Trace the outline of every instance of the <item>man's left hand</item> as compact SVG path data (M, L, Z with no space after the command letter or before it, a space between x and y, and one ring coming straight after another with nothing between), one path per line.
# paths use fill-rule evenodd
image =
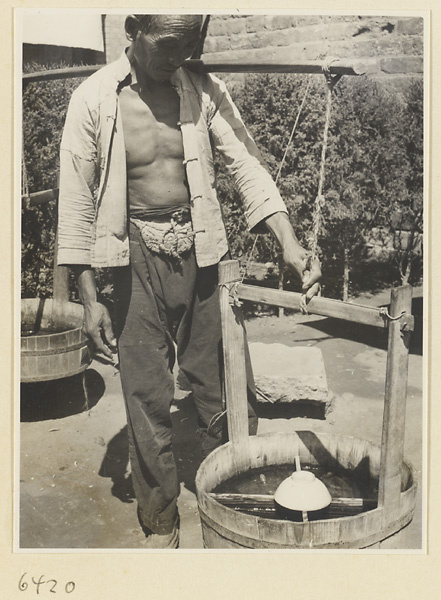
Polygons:
M306 251L299 243L295 235L287 214L281 212L277 212L267 218L265 221L266 226L278 241L283 251L283 259L287 268L293 272L301 282L302 286L302 295L300 308L303 313L307 312L307 304L320 290L319 280L321 276L320 261L316 258L311 258L311 254Z
M301 281L302 289L302 296L300 304L301 311L305 314L307 313L307 305L312 298L320 293L320 285L319 281L322 275L319 260L315 256L314 258L303 249L297 242L284 249L283 256L284 262L288 269L294 272Z

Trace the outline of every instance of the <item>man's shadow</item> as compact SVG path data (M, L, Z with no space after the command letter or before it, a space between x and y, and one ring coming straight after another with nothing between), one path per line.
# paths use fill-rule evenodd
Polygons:
M191 492L195 494L195 478L197 470L202 460L201 445L197 430L198 426L196 411L190 397L185 397L174 402L172 410L173 451L177 467L179 481ZM110 478L112 482L112 495L126 503L132 503L135 497L131 475L129 471L129 449L127 424L108 443L107 450L99 471L99 476Z
M131 476L128 472L129 464L129 449L127 428L127 424L108 442L107 450L99 471L99 476L112 479L112 490L111 488L112 495L119 499L125 503L132 503L135 497Z

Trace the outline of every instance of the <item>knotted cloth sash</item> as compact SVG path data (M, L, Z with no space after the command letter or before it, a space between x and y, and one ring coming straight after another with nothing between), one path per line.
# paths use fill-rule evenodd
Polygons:
M139 230L142 238L147 248L156 254L170 257L180 260L183 255L191 249L194 239L194 234L191 219L190 207L186 205L160 207L146 208L140 215L137 211L137 217L131 217L130 220Z

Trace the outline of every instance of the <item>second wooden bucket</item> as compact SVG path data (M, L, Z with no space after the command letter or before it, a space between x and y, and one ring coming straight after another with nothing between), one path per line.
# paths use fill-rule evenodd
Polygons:
M66 302L58 305L51 299L22 299L21 308L21 368L20 379L22 383L49 381L72 376L83 372L92 361L85 337L82 331L83 307L71 302Z

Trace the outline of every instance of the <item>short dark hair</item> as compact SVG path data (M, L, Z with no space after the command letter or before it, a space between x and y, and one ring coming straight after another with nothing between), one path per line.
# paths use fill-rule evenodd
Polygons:
M140 30L142 33L147 34L157 25L158 19L161 15L155 14L134 14L139 24L136 30Z
M139 24L135 31L140 30L143 34L147 34L154 30L159 23L164 14L134 14L134 16L137 20ZM200 17L202 21L202 15L190 15L188 16Z

